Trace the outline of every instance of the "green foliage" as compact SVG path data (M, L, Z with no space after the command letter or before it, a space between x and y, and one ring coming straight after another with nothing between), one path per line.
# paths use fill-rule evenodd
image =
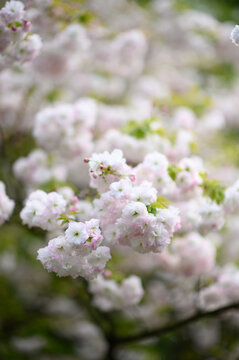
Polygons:
M146 6L153 2L155 0L129 0L133 2L133 1L137 2L140 6Z
M193 8L210 13L216 17L220 21L234 21L236 24L238 20L239 5L238 0L209 0L211 1L205 0L174 0L174 5L176 10L179 11L185 11L185 10Z
M39 186L39 190L40 189L48 193L51 192L56 191L60 188L65 186L68 187L72 188L72 189L76 194L78 191L77 187L76 187L70 183L61 181L58 180L53 178L47 182Z
M155 217L157 214L158 209L167 209L169 204L171 203L171 202L163 197L158 197L156 202L153 203L149 205L146 205L148 213L152 213Z
M88 12L83 12L81 13L80 13L78 17L78 21L84 25L86 25L91 22L94 18L94 15L92 13Z
M231 63L224 62L212 63L201 63L201 62L197 65L197 69L199 70L201 76L206 84L209 79L210 81L210 76L212 76L216 78L220 82L222 86L232 86L236 80L237 76L237 72L235 66Z
M61 225L64 225L71 221L73 221L76 219L72 218L71 218L65 214L61 214L58 218L59 221L61 221Z
M13 26L18 27L22 27L22 23L20 22L14 21L16 22L12 22L8 24L8 28L11 28Z
M193 154L199 153L198 152L198 144L196 142L192 141L189 143L189 145L190 149Z
M200 117L204 115L207 110L211 108L212 104L212 100L210 96L202 91L199 87L193 87L188 90L189 91L183 92L176 92L172 93L170 97L166 98L158 99L157 103L159 107L162 107L166 105L168 107L169 111L172 111L178 107L184 106L189 108L194 111L195 114Z
M238 129L234 128L230 128L232 129L225 129L221 132L219 133L215 139L215 146L213 147L217 148L217 151L215 155L214 154L214 159L217 165L225 165L232 164L236 166L239 166L239 133Z
M168 166L168 173L172 180L175 181L177 177L177 174L182 171L182 169L176 165L174 164L172 164Z
M115 271L115 269L113 272L113 268L112 266L112 271L111 275L109 279L112 280L116 281L117 283L121 284L125 278L125 277L124 273L123 273L119 271ZM108 265L107 263L107 268L109 268L110 270L111 266L110 266L112 263Z
M122 132L127 134L138 139L142 139L146 137L146 136L150 130L150 124L149 122L139 123L137 121L131 120L131 121L126 124L126 125L122 130Z
M3 142L4 150L4 158L6 159L12 164L21 156L27 156L36 146L34 138L30 134L26 134L14 132L12 135L10 135L4 139L4 144ZM0 159L1 163L0 162L0 167L2 167L3 157L3 155ZM4 145L7 144L7 146Z
M0 276L0 285L1 289L0 304L0 313L1 323L3 323L7 320L11 319L13 321L20 321L24 319L24 313L21 302L17 296L15 292L15 290L12 284L6 280L3 276ZM9 323L6 326L10 327L11 325ZM1 330L0 328L0 334L2 331ZM6 306L7 303L7 308Z
M70 0L66 1L62 0L54 0L51 4L51 8L53 15L57 14L57 18L61 21L63 27L67 26L69 23L73 23L76 22L81 23L86 26L87 25L91 23L95 18L95 14L91 12L87 11L86 11L82 8L82 4L86 1L84 0Z
M59 88L56 88L50 91L46 94L46 98L49 103L53 103L57 101L61 100L64 94L64 91L63 90Z
M141 122L140 122L133 120L129 121L121 130L122 132L138 139L144 139L149 134L153 134L157 133L159 135L164 135L164 129L159 128L159 129L154 130L153 128L152 130L151 124L156 121L157 121L157 118L152 117L154 118L147 119Z
M160 306L157 311L159 315L160 316L164 315L168 315L172 314L173 310L172 306L168 304L165 305L161 306Z
M65 214L61 214L58 218L59 221L61 221L61 225L64 225L70 222L71 221L75 221L77 220L73 217L71 217ZM81 213L76 211L72 211L71 210L70 215L76 215Z
M225 188L224 186L220 184L218 180L211 180L206 178L205 175L203 176L204 180L202 185L203 191L203 195L208 197L219 205L220 204L224 201L225 195Z

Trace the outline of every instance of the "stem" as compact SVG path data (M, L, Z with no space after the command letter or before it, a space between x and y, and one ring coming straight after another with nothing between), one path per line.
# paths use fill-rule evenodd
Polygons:
M204 312L198 312L192 316L171 324L164 327L157 328L150 331L144 331L140 332L137 334L130 335L125 337L117 337L115 340L116 343L119 344L129 343L153 337L158 337L181 328L191 323L201 320L201 319L214 317L223 313L229 310L235 309L239 309L239 303L234 303L227 305L212 311Z

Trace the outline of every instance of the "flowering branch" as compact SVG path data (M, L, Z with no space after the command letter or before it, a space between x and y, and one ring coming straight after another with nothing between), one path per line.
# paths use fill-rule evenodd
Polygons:
M198 312L192 316L189 317L174 323L175 324L170 324L166 326L154 329L150 331L144 331L131 335L123 337L118 337L115 339L115 343L120 344L129 343L142 340L153 337L158 337L179 329L189 324L193 323L202 319L214 317L223 313L230 310L237 309L239 308L239 303L237 302L238 303L233 303L208 312Z

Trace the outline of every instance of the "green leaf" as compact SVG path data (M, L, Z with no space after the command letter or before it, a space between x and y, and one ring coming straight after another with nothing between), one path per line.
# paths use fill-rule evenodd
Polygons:
M140 122L133 120L129 121L121 130L122 132L138 139L144 139L148 134L157 133L160 135L163 134L163 129L158 129L154 130L151 128L151 124L156 121L157 121L157 118L153 117Z
M12 22L8 24L8 28L9 28L13 27L11 26L22 27L22 23L17 21L13 22Z
M172 202L163 197L158 197L156 202L155 202L151 204L146 206L147 208L148 213L152 213L155 217L157 214L158 209L167 209L169 204Z
M61 214L58 218L58 220L62 221L61 222L61 225L63 225L71 221L75 221L75 219L70 217L69 216L65 214Z
M170 165L168 167L168 173L172 180L175 181L178 173L182 171L182 169L176 165L174 164Z
M157 207L150 205L146 205L148 213L150 213L154 215L155 217L157 214Z
M94 18L94 15L92 13L88 12L85 12L81 13L78 17L78 21L83 24L86 25L90 23Z
M62 96L63 98L64 93L62 89L60 88L56 88L50 91L46 94L46 100L47 98L48 102L53 103L57 101L61 100Z
M150 129L149 124L145 123L138 123L137 121L131 120L126 125L122 130L122 132L127 134L138 139L142 139L146 137L147 133L149 133Z
M203 183L202 185L203 191L203 195L208 197L219 205L220 204L224 201L225 195L225 186L221 185L218 180L209 180L205 178Z

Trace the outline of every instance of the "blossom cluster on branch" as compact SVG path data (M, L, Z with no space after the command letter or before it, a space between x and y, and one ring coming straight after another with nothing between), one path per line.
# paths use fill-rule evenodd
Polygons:
M30 33L32 27L31 23L25 16L24 4L20 1L11 0L11 1L6 2L5 6L0 10L0 48L1 52L0 61L0 69L7 67L17 62L22 64L25 62L33 60L39 53L42 46L42 42L39 35Z

